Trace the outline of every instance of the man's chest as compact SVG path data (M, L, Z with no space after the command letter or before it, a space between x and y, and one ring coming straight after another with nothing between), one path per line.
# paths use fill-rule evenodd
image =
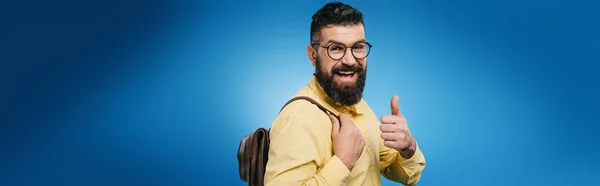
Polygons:
M379 164L379 124L377 118L373 115L359 115L351 118L355 124L359 129L363 135L365 139L365 145L362 153L360 157L357 161L349 177L349 185L368 185L380 183Z

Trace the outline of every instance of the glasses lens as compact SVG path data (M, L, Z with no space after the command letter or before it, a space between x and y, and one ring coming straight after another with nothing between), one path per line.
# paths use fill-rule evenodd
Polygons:
M328 52L329 56L333 59L341 59L344 55L346 51L346 47L344 45L338 44L331 44L328 48Z
M357 58L361 59L366 57L369 53L370 48L367 44L367 43L362 42L360 43L356 43L352 48L352 52L355 58Z

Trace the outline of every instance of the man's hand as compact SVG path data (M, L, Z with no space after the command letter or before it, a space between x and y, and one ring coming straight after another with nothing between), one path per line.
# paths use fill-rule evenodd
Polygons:
M407 122L405 118L401 113L398 104L398 96L393 96L391 102L391 108L392 114L381 117L381 122L380 129L382 132L381 136L384 141L385 146L395 149L399 151L402 157L408 159L413 156L416 150L416 142L414 138L411 134L408 128Z
M361 155L365 142L364 138L361 133L359 129L354 125L352 121L348 116L344 114L340 114L339 116L341 123L334 115L329 115L330 119L332 122L332 140L334 153L346 166L350 170L352 170L356 162Z

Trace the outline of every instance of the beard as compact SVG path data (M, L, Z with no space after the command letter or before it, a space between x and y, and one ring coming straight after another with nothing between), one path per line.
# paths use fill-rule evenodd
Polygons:
M320 61L317 56L316 63L316 67L315 74L317 82L321 85L327 95L335 102L345 106L350 106L358 103L362 98L362 94L364 89L366 78L366 66L364 70L357 63L353 66L349 66L344 64L340 67L336 68L335 67L328 73L322 70ZM354 84L350 85L338 85L334 80L334 75L341 71L354 71L357 78Z

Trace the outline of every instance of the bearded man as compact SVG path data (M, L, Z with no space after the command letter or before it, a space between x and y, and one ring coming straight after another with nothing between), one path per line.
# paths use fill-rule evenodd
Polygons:
M359 10L342 3L336 2L327 4L313 15L310 34L310 42L305 51L316 70L308 84L299 90L294 97L303 96L309 97L334 113L326 114L314 104L307 101L295 101L285 106L272 124L270 131L270 146L264 179L266 185L357 185L381 185L381 175L390 180L408 185L414 185L419 181L425 165L425 159L409 129L406 121L399 109L397 96L392 96L390 105L392 114L383 116L380 121L362 97L367 71L367 57L372 46L366 39L362 14Z

